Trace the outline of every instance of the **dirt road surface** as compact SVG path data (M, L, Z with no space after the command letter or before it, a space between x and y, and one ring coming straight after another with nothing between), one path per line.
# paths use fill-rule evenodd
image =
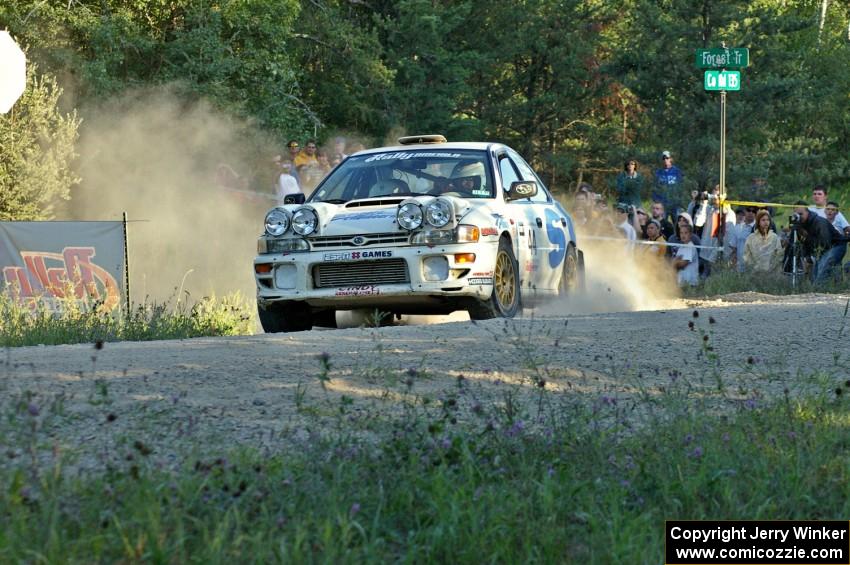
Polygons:
M768 400L805 382L829 386L850 379L850 323L846 310L848 297L819 295L777 298L748 294L701 302L672 301L665 310L545 316L540 312L511 321L455 322L428 325L310 331L300 333L155 342L108 343L99 351L92 344L6 349L0 377L0 411L5 415L37 419L41 441L56 450L81 454L80 461L92 464L125 454L134 441L145 441L166 464L188 449L202 453L242 446L278 451L291 439L339 421L339 405L350 414L391 417L407 399L427 397L438 401L457 388L460 375L480 402L504 403L505 390L580 398L596 403L601 396L626 400L642 390L650 394L678 380L711 389L720 374L733 400ZM0 449L11 457L25 455L20 432L0 434ZM323 369L322 355L330 366Z

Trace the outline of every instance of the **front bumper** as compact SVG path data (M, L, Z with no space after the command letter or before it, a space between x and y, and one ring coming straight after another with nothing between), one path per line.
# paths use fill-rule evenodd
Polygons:
M417 246L352 248L283 254L260 255L254 259L258 303L262 306L281 301L303 301L314 307L334 308L339 310L378 307L394 307L400 311L422 311L432 307L439 309L455 298L487 299L492 294L493 272L499 242L485 242L433 246Z

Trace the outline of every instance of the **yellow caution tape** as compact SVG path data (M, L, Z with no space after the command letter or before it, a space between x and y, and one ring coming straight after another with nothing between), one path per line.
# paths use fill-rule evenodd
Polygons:
M754 206L760 208L773 207L796 208L802 205L791 204L769 203L763 202L745 201L722 199L719 201L723 204L731 205L748 206Z

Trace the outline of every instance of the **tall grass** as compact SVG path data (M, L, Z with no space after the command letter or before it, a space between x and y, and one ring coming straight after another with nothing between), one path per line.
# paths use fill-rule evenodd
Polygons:
M845 274L838 269L835 270L835 276L826 281L816 284L806 277L800 276L795 284L789 275L781 274L766 274L740 273L730 268L714 268L710 276L701 281L697 286L683 288L683 294L688 297L718 296L728 294L746 292L754 292L773 295L786 295L812 293L850 293L850 273Z
M63 301L61 311L53 311L42 305L32 307L15 300L7 294L0 293L0 346L46 345L109 341L175 339L208 336L251 334L254 329L254 312L251 304L238 293L227 295L221 298L205 297L192 304L173 300L167 303L147 302L133 306L128 313L119 310L107 311L95 304L87 306L73 300Z

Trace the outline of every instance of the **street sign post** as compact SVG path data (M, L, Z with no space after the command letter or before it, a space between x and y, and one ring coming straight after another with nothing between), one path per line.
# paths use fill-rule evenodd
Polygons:
M706 69L729 69L744 68L749 66L749 52L748 48L716 48L712 49L697 49L695 60L697 68Z
M25 55L7 31L0 31L0 115L8 112L24 91L26 83L26 62Z
M721 101L720 162L720 174L719 182L721 199L726 199L725 173L726 165L726 99L728 91L739 91L741 83L739 71L730 69L739 69L749 66L749 50L745 48L727 48L724 44L721 48L707 49L697 49L695 55L695 62L698 69L709 69L704 72L704 89L711 92L719 90Z
M704 74L704 89L707 91L740 91L740 72L736 71L725 71L707 70Z

